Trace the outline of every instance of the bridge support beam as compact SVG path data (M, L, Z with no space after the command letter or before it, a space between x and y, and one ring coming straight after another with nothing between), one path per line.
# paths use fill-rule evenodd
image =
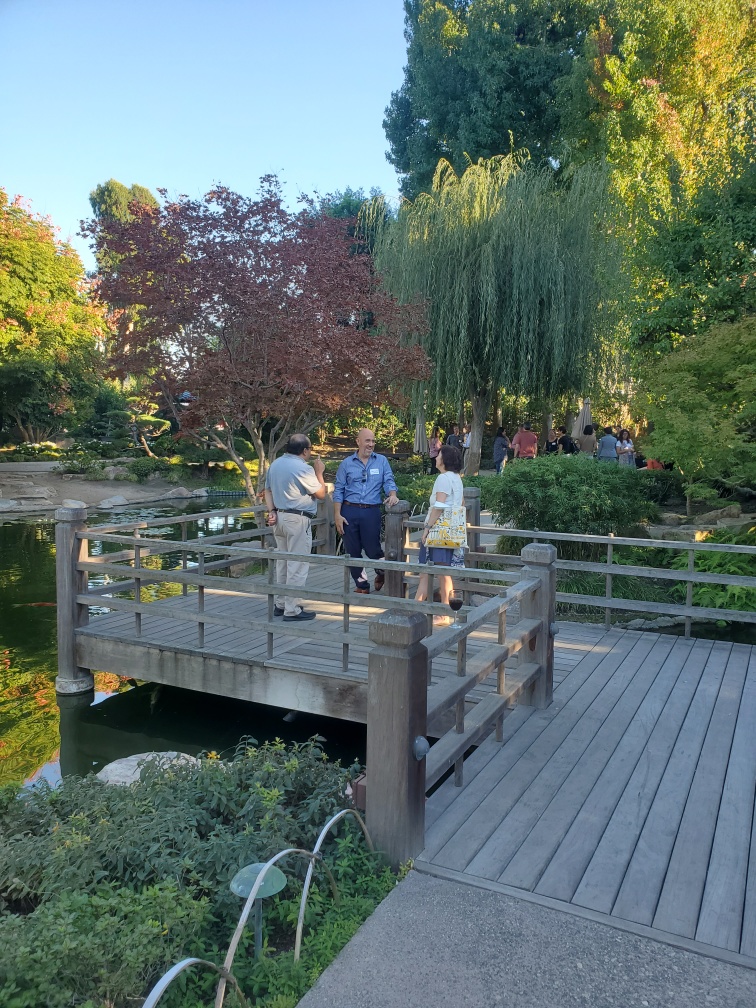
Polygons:
M532 689L532 697L521 701L543 709L551 704L553 695L555 616L556 568L557 550L552 544L535 543L525 546L521 551L521 557L525 564L521 575L523 579L539 579L541 588L521 604L521 617L542 620L542 626L535 639L533 660L541 665L542 671Z
M366 801L367 825L376 847L383 851L394 868L418 855L424 846L425 804L425 757L416 758L415 739L425 739L426 728L428 653L422 641L427 629L427 619L423 613L389 609L370 623L370 638L376 646L370 651L368 673Z

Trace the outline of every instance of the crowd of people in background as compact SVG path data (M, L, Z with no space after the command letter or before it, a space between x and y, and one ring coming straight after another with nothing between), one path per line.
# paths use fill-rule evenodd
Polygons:
M581 435L573 437L564 426L549 429L542 444L534 432L530 422L523 422L511 439L503 426L497 429L493 444L493 462L496 473L500 474L507 462L516 459L532 459L540 455L585 455L603 462L610 462L625 466L661 468L661 464L646 459L635 447L630 432L627 428L604 426L602 435L598 438L595 425L586 425ZM460 441L456 424L446 440L446 444L455 444L452 438ZM441 445L439 428L433 428Z

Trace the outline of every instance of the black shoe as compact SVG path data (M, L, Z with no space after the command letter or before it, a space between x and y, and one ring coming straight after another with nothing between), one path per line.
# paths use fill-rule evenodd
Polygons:
M307 611L303 609L298 614L290 616L284 615L283 617L283 621L307 621L316 618L316 613L311 611Z
M285 610L276 606L274 609L273 614L274 618L281 617L284 615Z

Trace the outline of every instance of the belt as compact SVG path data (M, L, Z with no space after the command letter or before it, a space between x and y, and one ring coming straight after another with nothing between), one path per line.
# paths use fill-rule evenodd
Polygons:
M368 504L353 502L346 501L343 503L353 507L360 508L379 508L382 506L379 504Z
M316 514L299 509L276 509L281 513L293 514L303 516L310 518L315 518Z

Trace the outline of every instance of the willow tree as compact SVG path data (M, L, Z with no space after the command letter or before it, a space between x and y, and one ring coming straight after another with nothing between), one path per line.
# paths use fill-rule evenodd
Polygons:
M515 153L470 164L460 177L446 160L438 164L431 192L403 203L396 218L376 227L374 259L391 291L402 301L426 300L429 328L422 342L434 365L429 392L439 401L473 404L469 473L478 469L484 424L495 391L504 387L511 393L548 399L568 391L580 391L601 355L607 283L611 259L604 219L605 178L601 170L586 165L564 182L558 182L550 169L536 167ZM365 223L384 220L375 202L365 210Z

